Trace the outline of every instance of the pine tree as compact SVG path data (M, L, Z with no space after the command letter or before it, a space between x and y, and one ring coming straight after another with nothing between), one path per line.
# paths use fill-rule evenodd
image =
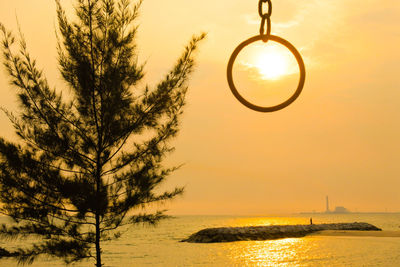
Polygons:
M159 185L177 168L165 168L161 162L173 149L169 143L177 133L187 90L187 81L194 66L193 53L205 35L194 36L170 72L154 88L137 84L143 77L143 66L137 62L137 51L135 41L137 29L133 24L138 15L141 1L131 6L128 0L77 0L75 7L77 22L69 22L59 0L57 4L58 32L58 60L61 74L69 88L70 96L64 97L59 90L51 88L43 74L29 54L21 31L17 38L1 24L4 64L18 96L21 111L16 115L3 109L10 120L19 138L18 142L9 142L0 137L0 212L10 217L16 222L15 226L0 225L0 238L15 238L34 237L41 241L28 248L21 248L8 254L22 263L31 263L41 254L62 258L67 264L94 257L97 267L102 266L101 253L102 242L119 238L121 226L142 223L153 224L166 217L165 211L145 211L148 205L171 199L183 192L183 188L176 188L170 191L159 190Z

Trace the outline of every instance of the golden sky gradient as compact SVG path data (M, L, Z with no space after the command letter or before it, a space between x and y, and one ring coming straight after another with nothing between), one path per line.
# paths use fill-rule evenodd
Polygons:
M260 21L257 11L258 1L213 1L209 0L197 1L180 0L160 1L145 0L138 21L140 28L138 39L139 60L146 63L146 83L155 84L173 64L192 35L204 31L208 33L207 41L202 44L198 58L198 68L192 79L181 131L175 142L176 150L168 162L186 164L169 179L169 185L186 185L186 195L167 205L173 214L264 214L325 210L325 196L329 195L332 206L342 205L353 211L400 211L400 18L400 3L395 0L349 0L303 1L287 0L273 1L272 33L290 41L303 56L307 73L305 86L299 98L287 108L273 113L259 113L246 108L233 97L226 82L226 65L231 53L240 42L258 34ZM10 29L17 30L16 16L27 41L29 50L43 69L49 81L61 90L64 85L58 73L55 42L55 5L53 0L0 0L0 21ZM16 97L3 68L0 74L0 106L16 111ZM0 135L15 140L12 129L5 116L0 114ZM69 11L72 0L61 0Z

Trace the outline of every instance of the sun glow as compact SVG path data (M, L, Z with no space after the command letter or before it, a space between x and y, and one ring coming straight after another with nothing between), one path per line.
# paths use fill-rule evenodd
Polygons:
M259 106L268 107L275 106L286 101L294 94L300 77L299 68L296 58L286 47L277 43L271 41L266 43L260 42L250 46L245 47L238 56L232 74L234 79L235 85L240 95L249 102Z
M295 59L289 50L285 47L281 45L273 43L269 43L266 45L255 45L247 49L247 55L243 57L241 63L244 68L254 74L251 76L257 80L268 80L272 81L281 79L284 76L290 75L298 72L298 67Z
M254 66L258 71L261 76L261 79L267 80L275 80L286 74L288 70L288 61L285 56L278 52L274 51L266 51L259 54Z

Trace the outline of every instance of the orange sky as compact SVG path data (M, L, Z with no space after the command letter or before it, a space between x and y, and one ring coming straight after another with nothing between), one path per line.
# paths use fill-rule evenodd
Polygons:
M272 33L288 40L300 51L306 63L307 77L303 92L295 102L284 110L272 113L258 113L243 107L231 94L226 81L226 65L231 53L239 43L259 33L258 1L191 1L183 0L155 1L145 0L139 20L140 28L138 43L140 51L139 60L147 62L146 81L154 85L173 64L192 35L204 31L208 32L208 39L201 45L197 70L192 79L180 135L175 141L176 151L168 161L172 163L185 163L184 167L171 177L169 185L186 185L186 195L167 205L173 214L263 214L323 210L325 206L325 195L330 196L332 206L342 205L353 211L400 211L400 123L400 53L398 49L400 42L400 4L394 0L369 0L303 1L287 0L273 1ZM63 85L57 67L54 28L56 24L55 5L52 0L0 0L0 21L10 29L16 30L16 15L26 38L30 52L37 60L51 83L62 89ZM0 75L0 106L16 111L15 96L3 69ZM0 135L13 139L11 126L4 115L0 115ZM71 0L63 0L65 6L70 7Z

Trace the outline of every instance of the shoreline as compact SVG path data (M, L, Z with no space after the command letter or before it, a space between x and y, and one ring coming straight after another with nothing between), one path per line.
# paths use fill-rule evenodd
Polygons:
M363 237L400 237L400 231L371 231L351 230L321 230L323 231L314 232L308 235L311 236L347 236L352 237L356 236Z

